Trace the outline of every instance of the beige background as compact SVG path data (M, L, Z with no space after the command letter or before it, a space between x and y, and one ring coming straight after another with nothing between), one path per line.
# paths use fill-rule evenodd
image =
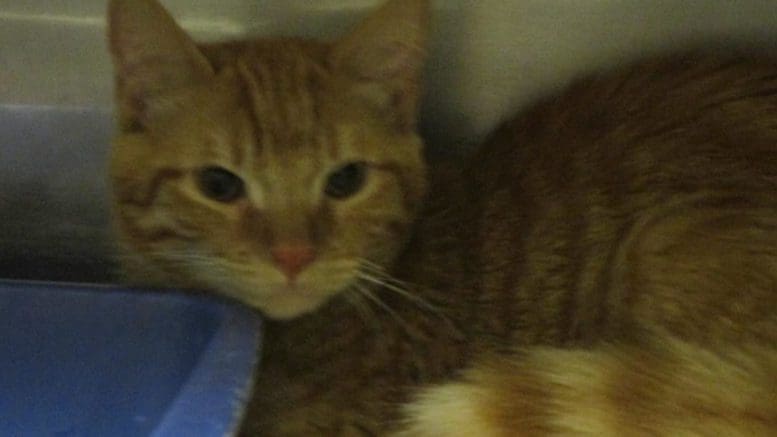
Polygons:
M440 0L434 2L436 14L433 54L429 67L429 94L425 114L428 134L438 142L469 142L482 136L496 121L550 89L561 85L580 72L627 59L648 51L686 46L689 42L719 37L762 41L777 36L777 0ZM110 105L110 68L103 39L105 0L0 0L0 102L66 105ZM371 0L162 0L165 5L198 37L212 40L247 34L289 34L333 37L378 2Z

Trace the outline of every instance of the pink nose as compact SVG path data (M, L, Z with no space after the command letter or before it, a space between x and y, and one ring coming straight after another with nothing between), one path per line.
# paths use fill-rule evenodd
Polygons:
M314 249L311 245L305 244L294 243L292 244L281 244L276 246L271 249L271 255L276 265L286 276L289 280L293 280L301 271L315 259L315 253Z

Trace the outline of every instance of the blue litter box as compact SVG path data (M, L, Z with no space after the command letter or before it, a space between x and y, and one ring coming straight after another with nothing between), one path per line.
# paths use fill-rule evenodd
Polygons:
M236 431L250 390L260 345L260 321L256 314L241 306L202 296L134 291L112 287L74 286L11 282L0 282L0 436L51 436L62 437L121 436L200 437L231 435Z

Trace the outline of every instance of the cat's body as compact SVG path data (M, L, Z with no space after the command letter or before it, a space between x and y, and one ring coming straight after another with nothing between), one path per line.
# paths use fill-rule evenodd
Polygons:
M490 351L532 351L525 346L540 345L574 349L560 354L558 364L545 358L533 373L558 371L574 385L577 372L607 380L584 381L586 392L566 402L578 402L591 423L575 422L556 430L588 432L592 435L674 434L678 423L688 422L688 429L718 435L753 435L777 432L777 134L777 123L764 130L765 112L777 118L777 98L762 94L776 85L777 62L748 57L689 55L640 63L625 71L591 79L506 124L470 160L462 174L447 174L444 186L430 190L434 204L420 216L417 232L392 273L412 285L409 289L439 309L430 311L387 290L380 295L411 328L406 329L385 312L378 330L336 303L302 320L270 325L268 351L253 420L264 430L268 419L282 428L302 426L309 432L341 428L348 419L356 429L383 430L397 412L383 403L406 399L419 382L440 381ZM550 431L555 407L536 397L549 395L533 386L524 394L517 390L509 395L549 409L528 417L516 406L513 421L530 429ZM314 387L319 403L298 392L279 403L276 387ZM642 391L640 384L658 386L655 410L629 391ZM726 360L744 363L745 378L725 366ZM509 381L509 360L504 360L502 373L489 377ZM710 390L717 403L705 406L700 389ZM691 361L711 373L688 375ZM452 410L447 418L453 426L465 411ZM460 425L461 435L472 435L473 428ZM598 424L596 414L612 416ZM299 368L288 363L317 363Z
M119 228L136 282L176 281L233 295L280 320L268 320L262 366L244 428L245 435L382 435L394 430L410 435L529 435L581 433L592 435L771 435L777 429L777 62L758 56L691 55L653 60L585 81L505 125L458 169L432 172L425 204L419 207L425 188L414 131L418 36L425 1L393 0L343 43L263 42L210 46L199 52L172 27L155 37L172 43L151 46L121 29L127 23L137 26L143 17L163 28L171 22L149 1L139 13L117 0L112 23L123 131L117 140L113 169ZM328 194L333 173L341 190L344 174L324 156L345 154L371 167L369 182L351 178L364 184L363 194L316 201L313 212L307 209L307 181L321 166ZM215 164L244 178L241 192L207 185ZM343 264L351 256L358 260L354 284L336 292L314 284L326 280L329 262L332 282L349 284ZM283 289L273 278L282 270L290 283ZM159 68L161 58L176 68Z

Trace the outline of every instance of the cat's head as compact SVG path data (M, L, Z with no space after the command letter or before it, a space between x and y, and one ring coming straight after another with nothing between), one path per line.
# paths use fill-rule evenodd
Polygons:
M119 131L114 141L111 169L115 221L129 279L149 285L204 288L235 297L275 318L291 318L313 310L360 281L365 268L388 268L403 244L426 189L421 140L415 130L429 3L423 0L390 0L344 37L331 43L285 39L270 39L205 46L196 45L155 0L111 0L109 13L110 43L115 69Z

